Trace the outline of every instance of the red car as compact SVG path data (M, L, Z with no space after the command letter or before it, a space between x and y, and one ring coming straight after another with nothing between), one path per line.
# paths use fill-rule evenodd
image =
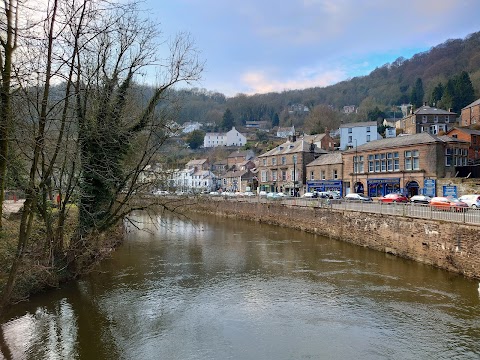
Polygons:
M442 210L462 212L466 211L468 209L468 205L465 203L455 198L445 197L435 197L431 199L430 206L436 209Z
M401 194L397 193L391 193L379 198L378 201L384 203L405 203L409 202L408 198L405 196Z

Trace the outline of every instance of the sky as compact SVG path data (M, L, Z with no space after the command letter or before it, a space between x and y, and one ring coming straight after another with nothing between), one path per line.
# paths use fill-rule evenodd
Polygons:
M145 0L140 7L148 10L149 18L158 24L164 36L172 36L183 31L190 34L206 65L201 80L196 87L222 93L229 97L242 93L249 94L263 93L328 86L353 77L367 75L373 70L400 57L409 58L417 53L425 51L450 39L464 38L471 33L480 31L479 0L240 0Z

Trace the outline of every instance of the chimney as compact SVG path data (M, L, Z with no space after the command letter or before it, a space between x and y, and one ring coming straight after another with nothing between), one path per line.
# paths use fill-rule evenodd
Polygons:
M453 109L451 108L448 109L449 112L453 112Z
M296 135L295 132L292 136L292 142L296 142Z
M427 106L427 102L424 102L423 106Z

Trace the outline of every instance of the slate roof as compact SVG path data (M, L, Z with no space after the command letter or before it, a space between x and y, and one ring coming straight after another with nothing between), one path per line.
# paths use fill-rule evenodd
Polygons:
M337 164L341 164L342 162L342 153L338 151L322 155L307 165L308 166L326 165Z
M465 109L475 106L480 105L480 99L477 99L477 100L466 106L461 110Z
M435 108L428 106L423 106L415 111L414 110L414 114L417 115L456 115L456 113L454 112L448 111L441 109Z
M375 121L371 121L367 122L363 122L349 123L340 125L340 128L349 128L360 127L377 126L377 122Z
M457 130L465 133L471 135L480 135L480 130L478 130L467 128L461 127L463 128L458 127L460 128L454 128L448 131L448 133L449 133L454 130Z
M258 156L259 158L262 157L272 156L276 155L291 154L303 152L310 152L310 145L312 144L303 140L298 140L294 142L288 141ZM328 152L315 146L314 152L317 154L324 154Z
M434 135L423 132L425 133L414 134L410 135L398 136L394 138L388 138L372 141L354 148L345 151L342 153L351 153L356 151L377 150L375 149L393 148L412 145L428 144L431 143L445 142L468 143L468 142L450 137L445 135L439 136Z

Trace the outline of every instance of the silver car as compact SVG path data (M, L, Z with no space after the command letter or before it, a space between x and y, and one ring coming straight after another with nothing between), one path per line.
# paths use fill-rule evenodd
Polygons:
M480 194L467 194L460 197L459 200L466 203L469 207L473 208L480 209Z

